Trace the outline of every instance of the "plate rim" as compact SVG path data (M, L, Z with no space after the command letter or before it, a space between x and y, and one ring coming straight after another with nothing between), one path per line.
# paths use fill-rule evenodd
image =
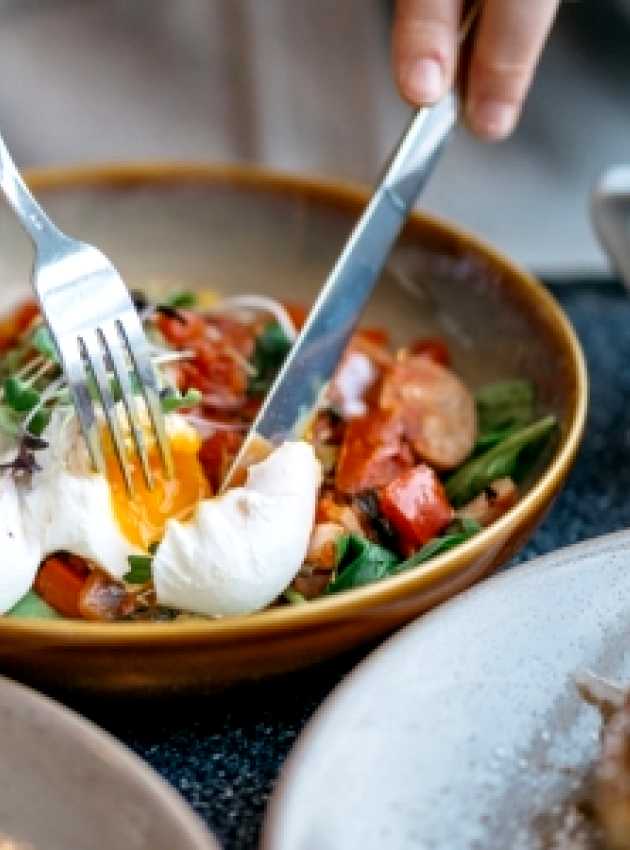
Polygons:
M107 773L125 773L137 785L145 788L168 816L199 850L221 850L219 842L201 818L174 787L148 763L112 734L72 708L43 693L3 675L0 675L0 698L8 693L8 710L17 713L22 706L26 707L37 716L46 720L53 716L56 724L62 728L64 734L72 738L79 744L98 754L102 763L107 762Z
M474 585L455 595L431 611L422 615L400 628L354 666L330 692L313 713L299 734L287 757L283 763L267 805L261 831L259 850L277 850L283 846L276 839L281 835L285 789L289 789L301 773L300 763L316 742L319 723L325 721L340 699L354 687L354 680L364 675L367 670L389 652L391 646L414 630L420 631L427 622L440 617L445 609L466 603L467 597L482 593L491 593L494 585L513 581L515 576L525 576L549 567L560 568L569 564L577 565L596 551L613 551L630 548L630 527L564 546L495 574L483 582Z

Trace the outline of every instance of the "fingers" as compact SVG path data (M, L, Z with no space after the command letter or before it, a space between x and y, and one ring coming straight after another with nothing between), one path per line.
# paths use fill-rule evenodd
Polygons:
M393 32L393 59L395 76L402 96L415 106L429 105L439 99L452 84L456 64L457 36L461 18L462 0L397 0L396 14Z
M469 74L466 111L469 125L478 135L491 140L499 140L510 134L517 121L541 51L559 4L559 0L486 0L474 45Z

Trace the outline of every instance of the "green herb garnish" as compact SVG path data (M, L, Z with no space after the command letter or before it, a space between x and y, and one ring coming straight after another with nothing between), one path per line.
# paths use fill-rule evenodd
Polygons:
M34 408L40 400L40 396L39 392L26 382L14 376L9 376L4 383L4 392L6 401L13 410L20 412L27 412Z
M251 395L263 395L268 391L291 348L291 343L281 326L276 322L270 322L256 339L254 354L251 362L256 373L250 378L248 390Z
M198 302L198 297L197 293L190 291L176 291L169 294L164 300L164 304L173 308L193 308Z
M341 537L337 543L336 576L327 587L327 593L333 593L359 587L373 582L392 574L393 569L399 560L396 554L356 534L348 534Z
M175 390L164 394L161 398L161 403L162 409L166 414L183 408L190 408L199 404L202 400L202 396L201 392L191 387L184 395Z
M130 568L129 572L124 575L124 581L130 584L147 584L151 579L152 556L143 556L129 555L128 560Z
M466 504L494 481L507 476L513 477L517 469L519 460L525 451L536 446L549 436L556 426L556 417L549 415L528 426L516 430L500 442L482 454L468 461L446 480L446 491L450 501L457 507Z
M44 357L57 363L58 361L58 355L56 347L54 343L48 327L42 324L37 327L31 336L30 341L30 345L40 353Z
M49 606L35 591L31 590L4 616L23 619L29 618L44 619L63 619L51 606Z

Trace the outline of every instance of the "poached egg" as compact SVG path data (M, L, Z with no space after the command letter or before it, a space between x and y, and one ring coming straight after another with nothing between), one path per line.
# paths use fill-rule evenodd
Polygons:
M164 418L173 453L175 476L166 478L155 448L149 444L149 458L156 482L153 490L147 490L135 452L129 452L135 497L130 498L105 431L103 441L107 475L93 472L75 415L56 408L44 435L49 445L36 456L42 470L16 480L9 472L0 475L0 543L6 556L0 566L0 614L10 610L32 586L40 563L49 555L62 550L82 557L119 581L129 570L128 556L147 554L151 545L158 543L152 569L158 602L209 616L252 612L272 602L292 580L303 561L314 519L321 470L310 445L301 442L287 443L272 452L268 459L251 468L246 484L214 500L198 458L201 438L181 414L171 413ZM121 407L120 427L128 427ZM10 461L15 448L1 458Z

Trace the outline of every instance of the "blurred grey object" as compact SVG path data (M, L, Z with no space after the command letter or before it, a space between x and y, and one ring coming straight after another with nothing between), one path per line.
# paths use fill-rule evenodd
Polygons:
M630 166L616 166L606 172L594 190L592 201L592 213L594 225L602 243L607 252L614 267L620 275L627 288L630 289Z
M0 2L0 125L21 166L106 160L166 158L253 162L284 169L319 173L373 183L385 153L391 148L408 111L394 91L389 65L389 5L381 0L184 0L7 0ZM607 266L588 222L588 199L592 185L608 165L626 159L630 125L630 66L626 20L609 4L589 0L565 4L516 137L501 146L483 146L461 131L450 146L423 201L423 206L482 235L523 263L545 274L604 273Z

